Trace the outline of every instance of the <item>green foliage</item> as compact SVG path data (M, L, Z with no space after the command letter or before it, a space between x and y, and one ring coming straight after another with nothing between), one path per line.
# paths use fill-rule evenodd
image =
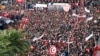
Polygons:
M16 54L21 54L19 55L24 56L26 51L30 50L29 49L29 43L27 41L23 40L24 33L23 35L21 32L21 30L9 29L10 30L5 30L1 31L0 29L0 56L16 56Z

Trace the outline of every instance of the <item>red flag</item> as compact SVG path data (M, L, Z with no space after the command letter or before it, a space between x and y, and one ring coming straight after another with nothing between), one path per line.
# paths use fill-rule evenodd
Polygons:
M47 40L43 40L43 43L46 47L48 45L48 41Z
M60 48L61 48L62 44L63 45L62 41L61 41L57 43L57 47Z
M29 20L25 17L23 17L21 22L23 25L27 23L28 21Z
M23 0L16 0L17 3L21 3L25 1Z
M31 44L30 48L33 52L35 49L36 48L32 45Z

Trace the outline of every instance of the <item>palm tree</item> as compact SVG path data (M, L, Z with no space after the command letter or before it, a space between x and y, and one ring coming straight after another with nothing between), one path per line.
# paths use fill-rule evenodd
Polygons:
M29 43L25 40L23 40L24 33L23 35L20 30L10 29L8 30L2 30L4 31L0 30L0 56L18 56L15 54L20 54L20 56L25 56L26 51L30 50L29 49Z

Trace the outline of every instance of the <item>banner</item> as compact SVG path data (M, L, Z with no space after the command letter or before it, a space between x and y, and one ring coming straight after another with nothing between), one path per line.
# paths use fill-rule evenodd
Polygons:
M1 4L8 4L8 1L1 1Z
M66 12L70 11L68 10L71 9L71 5L68 3L53 3L53 5L60 6L62 6L64 11Z
M86 36L85 41L88 41L93 35L93 33L91 34L87 37Z
M42 7L46 8L47 6L47 4L37 4L33 7Z
M51 5L48 4L48 10L52 10L63 11L63 10L68 12L69 10L70 7L71 9L71 5L68 3L54 3ZM65 6L68 5L67 7Z
M32 41L36 41L44 37L44 33L39 37L34 37Z
M92 15L90 18L89 16L86 20L86 22L91 21L93 19Z
M70 11L68 10L71 9L71 5L68 3L53 3L53 5L60 6L62 6L64 11L66 12Z
M68 4L70 3L68 3L53 3L53 5L58 5L62 6Z

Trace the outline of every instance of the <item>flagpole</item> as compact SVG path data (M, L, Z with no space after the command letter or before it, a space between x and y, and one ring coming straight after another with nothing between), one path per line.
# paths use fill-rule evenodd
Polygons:
M70 51L69 50L69 43L68 44L68 56ZM68 43L69 41L69 39L68 37Z
M26 0L25 1L25 10L26 8Z
M69 33L68 42L68 56L69 56L70 48L69 49L70 44L69 41L69 37L71 37L71 32Z

